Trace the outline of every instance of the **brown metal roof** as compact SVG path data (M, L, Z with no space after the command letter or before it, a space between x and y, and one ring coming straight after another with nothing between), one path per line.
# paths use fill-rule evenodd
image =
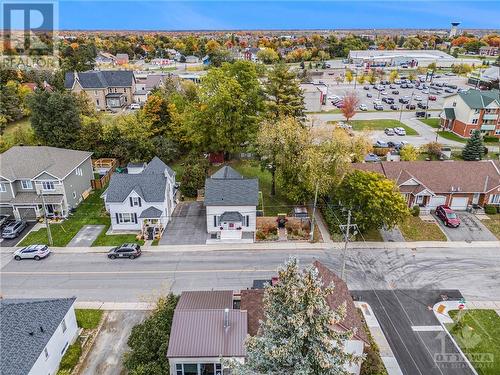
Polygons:
M169 343L167 358L182 357L246 357L246 351L244 343L247 334L247 312L239 310L228 310L229 323L229 327L224 328L224 310L188 310L176 309L173 320Z
M186 291L182 293L175 310L183 310L190 309L194 310L203 309L226 309L224 308L233 309L233 291Z

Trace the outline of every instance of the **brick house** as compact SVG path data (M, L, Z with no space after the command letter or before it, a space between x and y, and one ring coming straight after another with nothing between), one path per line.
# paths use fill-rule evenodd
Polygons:
M418 206L427 211L435 208L439 205L447 205L456 210L465 210L474 203L480 206L487 204L500 205L500 162L488 160L482 161L416 161L361 163L352 164L355 169L380 173L389 179L395 181L406 200L409 207Z
M65 88L75 93L85 92L90 98L98 110L104 110L107 108L119 108L133 103L133 95L136 91L136 80L133 71L98 71L76 72L67 72L65 76Z
M443 106L443 110L440 116L442 128L468 139L475 130L480 130L484 136L495 136L500 138L500 99L498 90L483 91L472 89L467 91L451 95L445 98Z

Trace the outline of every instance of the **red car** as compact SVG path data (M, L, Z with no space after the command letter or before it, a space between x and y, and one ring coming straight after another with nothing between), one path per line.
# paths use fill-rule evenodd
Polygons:
M436 96L431 95L427 98L431 101L436 101L437 100Z
M441 205L436 208L436 214L443 222L446 226L455 228L459 226L460 224L460 220L456 213L450 208L445 205Z

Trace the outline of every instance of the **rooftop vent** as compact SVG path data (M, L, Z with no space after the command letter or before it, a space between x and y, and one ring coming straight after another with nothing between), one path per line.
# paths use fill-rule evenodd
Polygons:
M224 310L224 328L229 328L229 309L227 308L225 309Z

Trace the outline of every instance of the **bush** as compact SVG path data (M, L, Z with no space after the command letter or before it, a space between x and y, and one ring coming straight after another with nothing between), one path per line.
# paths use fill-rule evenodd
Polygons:
M266 239L266 235L261 230L257 230L256 233L256 238L257 240L261 240L261 241Z
M411 212L412 216L417 217L420 215L420 207L416 205L412 207Z
M79 361L82 351L81 343L78 338L74 343L67 348L66 352L62 358L60 364L59 370L57 374L60 375L70 374L73 369Z
M500 138L499 138L492 136L484 136L483 139L484 142L491 143L496 143L500 142Z
M484 210L487 215L488 214L492 215L497 213L497 209L496 206L489 204L484 207Z
M388 151L389 153L391 149L386 147L374 147L373 149L373 153L378 156L383 156L387 155Z
M181 190L183 194L189 197L196 197L198 189L202 189L204 187L205 179L207 175L208 167L209 165L207 160L203 158L193 158L185 162L186 164L181 180L180 190Z

